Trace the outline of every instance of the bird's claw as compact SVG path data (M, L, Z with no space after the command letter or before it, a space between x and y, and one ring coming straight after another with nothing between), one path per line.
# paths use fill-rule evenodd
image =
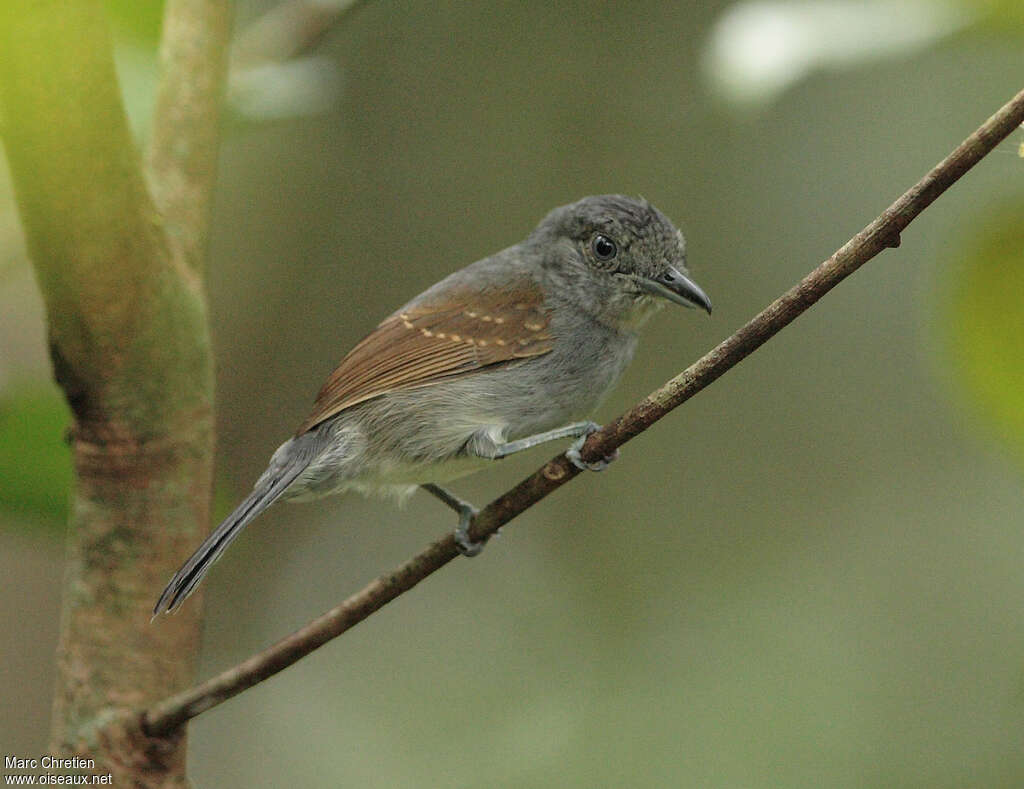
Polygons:
M469 530L473 520L478 512L476 508L464 503L459 509L460 516L459 523L454 532L455 544L460 554L467 557L474 557L482 551L486 543L486 539L478 541L474 541L469 538Z
M599 461L584 461L580 455L580 451L589 436L600 429L600 425L590 422L587 426L584 433L577 439L565 453L568 460L580 470L598 472L603 471L620 456L617 448Z

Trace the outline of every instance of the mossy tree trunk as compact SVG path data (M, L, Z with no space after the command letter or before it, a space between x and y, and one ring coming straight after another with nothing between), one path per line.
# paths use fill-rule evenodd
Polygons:
M183 103L199 140L186 128L178 140L178 158L166 153L152 172L160 207L151 195L123 107L102 3L95 0L4 0L0 5L0 125L28 249L45 303L54 373L74 413L71 439L75 473L54 708L52 750L96 759L98 772L114 772L114 785L184 786L184 737L165 740L144 737L139 727L139 710L191 684L199 634L198 604L153 625L149 613L160 588L208 527L213 443L213 382L211 349L199 267L216 150L216 114L223 74L228 4L189 0L184 4L214 9L222 27L191 45L201 48L192 65L208 73L206 102ZM175 82L165 77L161 100L166 115L176 108ZM194 190L191 200L175 200L185 186Z

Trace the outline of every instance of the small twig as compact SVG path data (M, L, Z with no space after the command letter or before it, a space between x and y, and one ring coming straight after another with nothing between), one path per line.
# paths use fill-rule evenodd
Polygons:
M1020 92L941 162L856 236L738 331L626 413L589 437L580 454L585 460L596 461L628 441L721 376L781 330L856 269L888 247L896 246L902 230L940 195L1024 121L1024 91ZM200 685L168 699L143 714L143 728L152 735L167 735L195 716L280 671L358 623L459 555L451 534L439 540L389 574L381 576L336 607L273 646ZM471 530L471 540L483 540L523 511L580 473L563 455L558 455L480 512Z

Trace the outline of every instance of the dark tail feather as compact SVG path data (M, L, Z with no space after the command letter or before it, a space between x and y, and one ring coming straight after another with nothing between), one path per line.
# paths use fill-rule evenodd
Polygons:
M162 593L154 608L154 618L162 613L172 613L190 595L216 561L247 524L276 501L309 464L313 458L313 453L301 452L281 466L274 475L260 480L252 492L210 535L176 573Z

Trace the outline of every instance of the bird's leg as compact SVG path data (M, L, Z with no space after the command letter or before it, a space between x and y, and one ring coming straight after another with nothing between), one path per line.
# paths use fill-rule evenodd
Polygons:
M495 459L501 458L553 440L570 437L579 439L566 452L567 458L576 466L582 470L602 471L619 456L617 451L600 461L589 463L583 462L579 456L579 450L589 435L600 429L600 425L590 420L574 423L509 442L486 445L485 441L480 441L474 449L475 454Z
M484 547L486 540L475 542L469 539L469 529L473 519L478 511L475 507L441 486L431 483L421 484L423 489L436 497L459 514L459 522L454 533L454 537L457 548L462 555L469 557L477 556Z
M495 442L488 432L482 431L476 434L466 447L467 453L491 459L499 459L550 441L571 437L577 439L565 453L568 459L580 470L602 471L619 456L617 450L602 460L588 463L580 458L579 451L588 436L600 429L600 425L592 421L581 421L509 442ZM443 487L432 483L425 483L420 486L459 514L460 519L454 533L456 545L462 555L471 557L480 554L486 541L475 542L469 539L469 527L478 510L470 504Z
M569 437L578 438L565 453L568 459L580 470L602 471L619 456L617 450L602 460L590 463L584 461L580 458L579 451L588 436L600 429L600 425L590 420L571 424L510 442L496 443L488 436L480 434L470 447L470 451L481 456L496 459L516 453L549 441Z
M479 446L477 454L494 459L502 458L550 441L570 437L575 438L583 435L587 435L600 427L595 423L590 421L584 421L571 424L509 442L495 443L490 446Z

